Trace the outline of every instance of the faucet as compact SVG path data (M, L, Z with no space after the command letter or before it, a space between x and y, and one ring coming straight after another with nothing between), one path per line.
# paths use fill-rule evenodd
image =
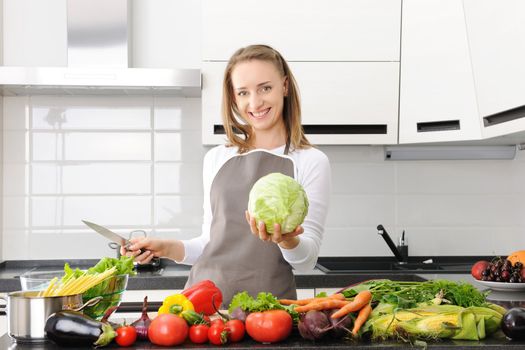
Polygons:
M408 246L405 240L405 232L404 230L400 239L400 244L396 247L394 243L387 232L381 224L377 226L378 234L382 236L385 241L395 256L399 263L403 264L408 261Z

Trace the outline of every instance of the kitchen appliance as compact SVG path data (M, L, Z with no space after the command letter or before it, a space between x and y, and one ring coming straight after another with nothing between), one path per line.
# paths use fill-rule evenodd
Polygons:
M120 253L119 248L121 246L128 250L129 245L131 244L129 240L110 230L100 225L84 220L81 221L95 231L108 239L112 241L112 243L116 243L116 245L110 243L110 247L117 250L117 255L121 254ZM144 264L139 264L135 263L136 269L147 269L156 268L160 267L160 258L155 257L148 263ZM146 232L142 230L131 231L130 238L136 232L142 232L146 238L147 235ZM141 254L146 250L142 249L140 250Z
M45 342L46 338L44 329L47 318L54 313L63 310L71 310L80 311L85 307L94 305L100 301L103 297L96 297L83 304L82 298L82 294L77 294L66 296L59 296L47 297L39 296L39 291L16 291L0 297L7 302L2 311L7 312L7 327L8 335L17 342L29 342L36 343Z
M132 52L131 21L132 4L130 0L89 0L68 0L63 2L66 6L67 22L67 46L68 58L67 67L30 67L0 66L0 94L7 96L43 94L47 95L104 94L112 94L135 95L139 94L196 97L201 96L201 74L199 69L145 68L130 68Z

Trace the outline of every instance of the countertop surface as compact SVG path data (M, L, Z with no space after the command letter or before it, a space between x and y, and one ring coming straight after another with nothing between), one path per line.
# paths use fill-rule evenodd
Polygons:
M385 342L357 342L341 339L325 339L315 342L302 339L295 330L290 337L283 342L274 344L264 344L258 343L250 339L246 339L238 343L230 343L223 346L217 346L208 344L202 345L193 344L187 342L178 346L170 347L166 347L156 346L146 341L140 341L130 347L119 349L216 349L220 348L237 349L313 349L353 349L357 350L364 349L372 349L376 350L389 349L422 349L423 347L400 342L391 341ZM504 338L503 334L499 333L483 341L456 341L448 340L437 342L431 342L427 343L427 348L437 350L442 349L469 350L521 349L525 349L525 341L511 341ZM0 338L0 349L5 350L30 350L49 350L64 349L49 342L42 344L33 344L14 343L6 334ZM114 342L105 348L112 349L117 349L119 348ZM91 349L91 347L80 348L74 347L79 350L86 349Z

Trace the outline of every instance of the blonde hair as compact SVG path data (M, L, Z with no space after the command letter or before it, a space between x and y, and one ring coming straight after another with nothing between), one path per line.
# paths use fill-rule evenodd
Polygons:
M237 146L239 149L239 153L244 153L250 150L250 145L253 138L253 131L250 125L240 122L241 114L238 109L236 104L231 77L232 72L238 63L254 60L259 60L272 63L277 69L282 77L288 78L288 87L287 94L284 99L283 116L285 126L287 141L293 149L300 149L312 147L305 135L301 122L301 110L299 93L296 81L287 63L278 51L268 46L264 45L252 45L237 50L230 59L225 70L223 84L222 114L223 124L228 140L227 146Z

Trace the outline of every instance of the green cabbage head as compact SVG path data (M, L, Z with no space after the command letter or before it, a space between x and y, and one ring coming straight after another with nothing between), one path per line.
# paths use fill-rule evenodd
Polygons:
M252 188L249 194L248 210L251 216L255 217L257 225L261 219L265 224L267 233L274 233L274 224L277 223L281 225L281 233L288 233L294 231L297 226L303 223L304 219L307 214L309 204L307 196L302 186L295 180L291 177L278 173L270 173L257 181Z

